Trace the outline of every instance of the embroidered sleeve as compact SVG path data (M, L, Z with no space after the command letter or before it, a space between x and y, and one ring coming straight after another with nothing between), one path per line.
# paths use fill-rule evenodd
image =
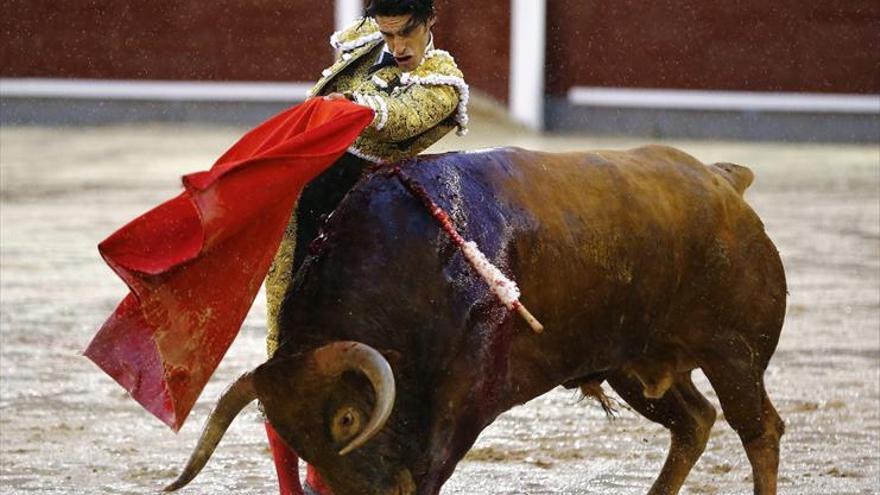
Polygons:
M434 127L454 113L459 106L459 91L452 85L413 85L391 95L381 92L371 94L355 93L354 98L357 103L372 108L376 115L372 124L361 133L365 138L388 142L400 142L418 135Z

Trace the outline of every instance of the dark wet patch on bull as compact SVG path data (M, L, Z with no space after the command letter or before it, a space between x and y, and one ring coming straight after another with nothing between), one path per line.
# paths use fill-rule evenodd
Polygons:
M399 166L439 206L448 213L453 226L465 240L476 242L485 255L506 275L511 275L510 261L511 239L517 223L527 224L497 201L490 190L488 174L500 171L510 175L512 169L501 154L457 154L435 155L424 160L409 160ZM445 278L453 288L453 295L461 305L468 307L464 338L467 342L465 348L480 358L475 360L486 372L479 375L483 380L476 384L479 410L483 413L489 411L503 399L499 395L505 386L508 369L506 361L513 330L511 314L493 295L484 281L472 268L450 240L441 236L438 240L439 246L438 253L443 260Z

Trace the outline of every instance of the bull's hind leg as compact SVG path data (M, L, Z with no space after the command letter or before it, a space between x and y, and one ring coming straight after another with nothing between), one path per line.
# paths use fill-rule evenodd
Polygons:
M689 372L675 375L674 383L664 395L656 400L644 397L643 385L623 372L618 372L609 376L607 381L621 397L635 410L649 419L666 427L671 433L671 446L660 474L650 490L649 495L673 495L678 493L688 474L703 452L716 417L715 410L705 397L699 392L691 381Z
M727 422L738 433L753 470L754 491L755 495L775 495L777 491L777 479L779 459L779 446L780 438L784 432L784 423L771 403L764 386L763 375L764 368L751 350L738 345L731 345L726 348L725 356L718 361L704 364L702 368L717 394Z

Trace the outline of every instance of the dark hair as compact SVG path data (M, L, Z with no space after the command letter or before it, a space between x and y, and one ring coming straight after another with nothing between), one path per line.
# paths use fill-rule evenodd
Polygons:
M365 10L365 17L375 18L377 16L389 16L412 15L410 26L415 26L419 24L426 23L434 14L433 0L371 0Z

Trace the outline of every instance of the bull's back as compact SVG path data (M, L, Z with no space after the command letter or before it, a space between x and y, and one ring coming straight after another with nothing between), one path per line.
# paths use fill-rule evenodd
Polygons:
M629 282L638 274L643 277L664 271L661 266L674 265L674 275L682 275L681 257L695 256L720 235L732 230L762 229L759 221L740 195L752 180L749 169L729 164L708 167L681 151L662 146L649 146L627 151L599 151L575 153L548 153L506 148L477 153L447 155L452 161L441 168L455 168L456 182L458 202L449 206L454 210L477 211L498 206L503 213L503 219L492 217L464 223L477 238L485 231L513 232L510 238L517 250L519 267L528 273L530 264L541 270L554 265L566 272L590 274L593 280ZM505 226L490 228L484 223L501 220ZM465 184L479 183L469 195Z
M629 150L553 154L511 148L436 157L438 169L455 169L456 180L444 179L445 185L456 183L458 201L445 207L468 211L497 209L501 214L460 218L465 237L489 247L490 253L515 278L523 293L523 301L549 329L540 346L562 354L543 357L575 366L582 357L577 349L605 349L605 359L614 360L619 352L645 345L650 334L698 320L687 315L709 305L745 305L754 300L753 291L770 290L776 298L782 289L782 304L753 308L761 319L781 318L780 307L784 309L784 279L776 251L764 233L762 223L740 196L753 178L748 168L725 164L709 167L680 151L660 145ZM707 338L700 329L675 328L698 340ZM741 281L746 271L761 279L749 286ZM601 368L603 363L592 362L591 366Z

